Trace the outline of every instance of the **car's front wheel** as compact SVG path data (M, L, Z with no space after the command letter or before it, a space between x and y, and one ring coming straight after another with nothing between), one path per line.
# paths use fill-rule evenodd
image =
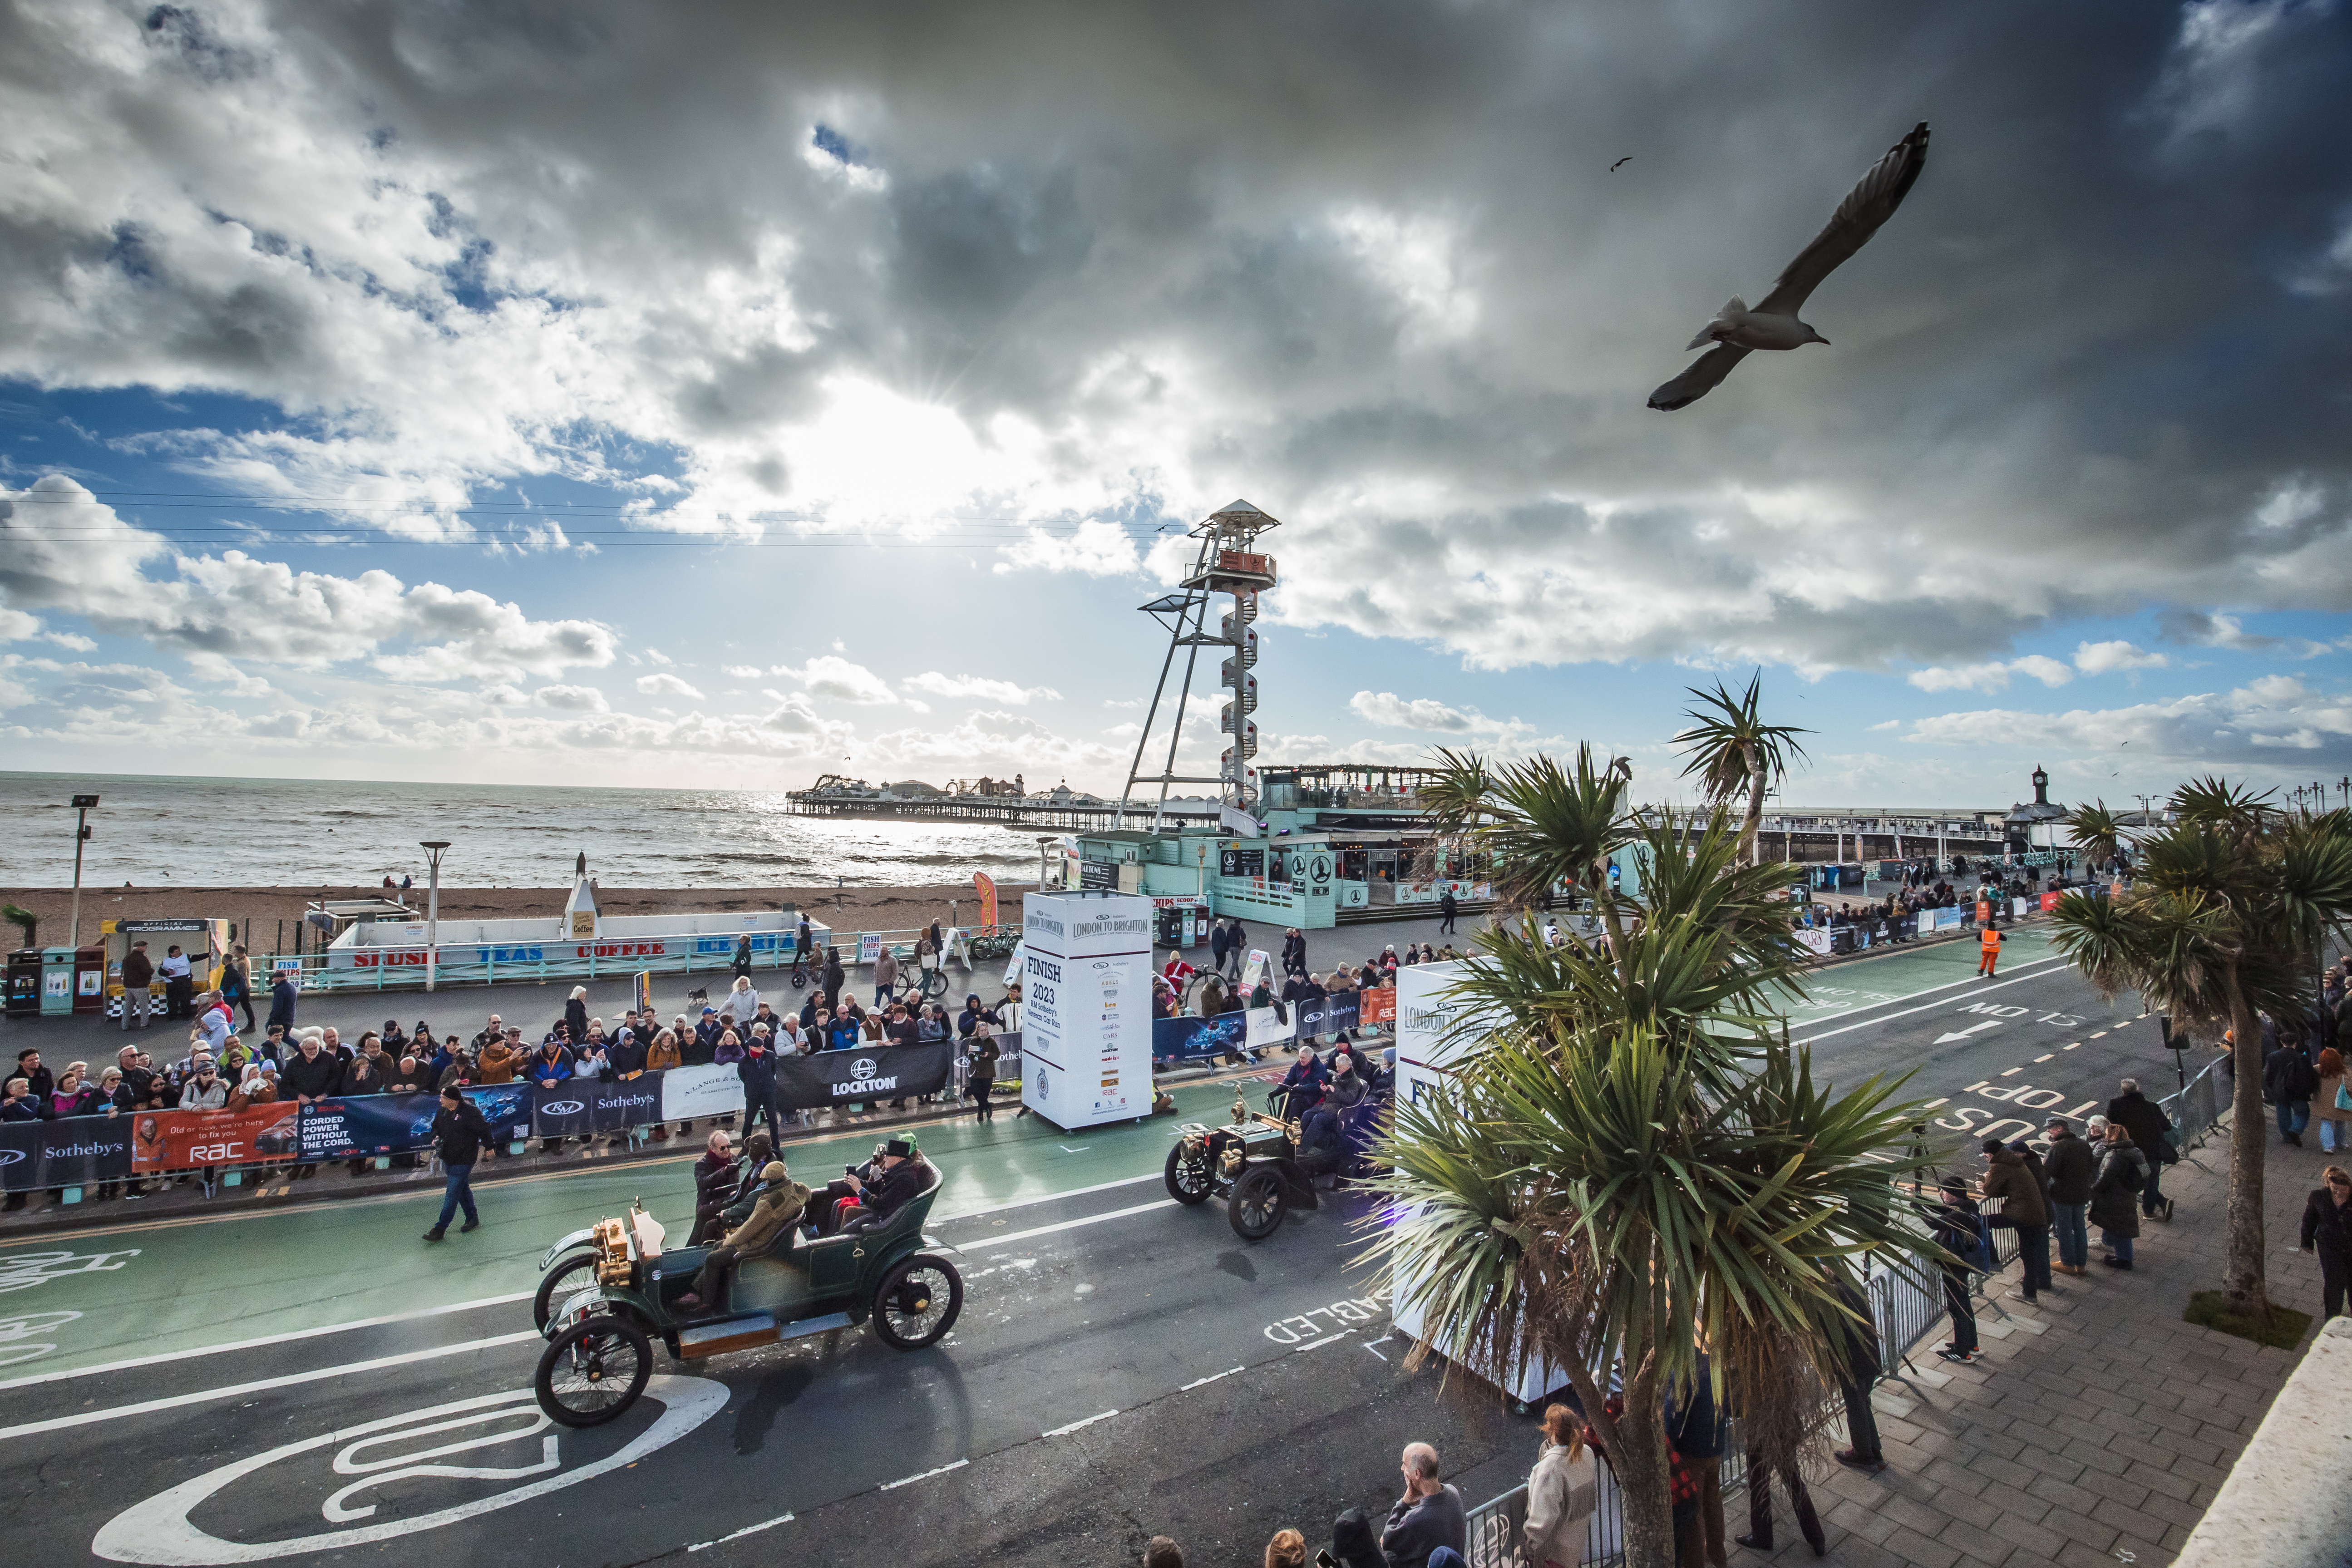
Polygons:
M600 1254L592 1250L563 1258L547 1271L533 1296L534 1325L543 1332L548 1323L559 1316L571 1297L582 1291L596 1289L599 1284L595 1271Z
M1194 1147L1188 1152L1186 1144L1181 1141L1170 1150L1163 1174L1166 1189L1175 1201L1187 1206L1198 1205L1212 1194L1213 1184L1209 1155L1205 1148Z
M612 1315L594 1315L565 1329L544 1350L535 1371L534 1388L541 1409L555 1423L571 1427L595 1426L618 1417L641 1395L651 1375L653 1359L649 1338L637 1325Z

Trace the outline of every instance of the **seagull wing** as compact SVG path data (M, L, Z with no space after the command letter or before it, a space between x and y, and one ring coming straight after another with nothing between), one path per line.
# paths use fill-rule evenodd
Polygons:
M1662 411L1677 410L1696 401L1722 382L1734 366L1752 352L1746 347L1722 342L1690 364L1681 374L1656 389L1648 399L1648 407Z
M1840 205L1830 222L1782 272L1770 291L1753 308L1758 314L1796 316L1811 294L1828 275L1862 247L1897 208L1923 169L1929 135L1928 125L1923 121L1884 155Z

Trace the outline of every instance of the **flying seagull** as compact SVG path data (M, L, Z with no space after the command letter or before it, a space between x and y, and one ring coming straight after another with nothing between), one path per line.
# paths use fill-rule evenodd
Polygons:
M1685 407L1715 388L1752 349L1790 350L1807 344L1830 342L1797 316L1811 292L1838 267L1862 247L1898 207L1923 168L1929 135L1928 124L1921 122L1881 158L1841 204L1828 224L1786 268L1754 310L1735 296L1686 347L1716 345L1676 377L1658 388L1648 400L1649 407L1666 412Z
M1614 172L1624 163L1631 161L1631 154L1622 157L1611 165L1609 172Z

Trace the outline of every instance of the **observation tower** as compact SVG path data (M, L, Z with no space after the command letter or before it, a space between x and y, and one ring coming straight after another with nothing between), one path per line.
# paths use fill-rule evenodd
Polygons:
M1256 770L1250 764L1258 751L1256 726L1251 717L1257 708L1258 595L1276 583L1276 560L1260 549L1260 539L1279 522L1244 500L1236 500L1189 531L1199 542L1195 563L1176 591L1139 607L1168 630L1171 641L1121 799L1120 821L1140 785L1159 785L1150 831L1159 832L1171 784L1214 784L1223 806L1254 819L1258 803ZM1196 664L1202 648L1219 649L1221 682L1226 692L1219 721L1225 746L1216 775L1180 775L1173 773ZM1161 768L1147 775L1141 770L1179 649L1186 658ZM1208 615L1224 595L1232 598L1213 634L1207 629Z

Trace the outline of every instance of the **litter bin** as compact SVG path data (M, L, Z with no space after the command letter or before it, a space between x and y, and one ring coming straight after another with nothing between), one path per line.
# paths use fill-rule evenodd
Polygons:
M72 1013L91 1014L103 1012L107 1002L107 965L104 947L89 946L74 950L72 958L74 983Z
M13 951L7 958L5 1013L8 1017L37 1016L40 1011L42 950L35 947Z
M1189 945L1188 935L1189 909L1172 905L1158 909L1155 912L1155 940L1159 946L1172 948L1181 948Z
M74 949L62 947L41 949L41 984L39 1011L42 1016L68 1016L73 1011Z

